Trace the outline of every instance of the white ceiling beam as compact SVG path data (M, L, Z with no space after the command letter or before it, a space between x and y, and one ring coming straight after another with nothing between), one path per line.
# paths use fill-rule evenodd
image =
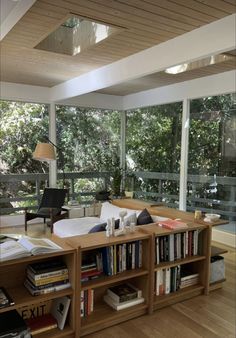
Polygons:
M53 101L56 101L85 94L94 91L124 82L163 70L171 66L200 59L215 54L231 50L236 48L236 33L235 29L236 23L236 13L204 26L155 46L111 64L85 74L53 87L51 92Z
M86 107L95 108L108 109L119 110L123 110L123 103L124 99L123 96L109 95L98 93L91 93L87 94L68 99L67 100L59 101L59 104L66 105L75 106Z
M14 6L9 6L9 4L10 0L6 1L5 2L1 0L1 11L7 14L5 18L1 19L0 28L0 42L14 26L21 18L31 7L35 2L37 0L23 0L15 2Z
M141 92L135 94L131 94L124 97L124 110L133 109L137 108L150 106L154 105L158 105L182 101L185 99L194 99L203 97L221 95L231 93L236 91L236 70L231 70L231 71L200 78L166 86Z
M50 103L50 88L37 86L13 83L4 82L0 82L0 89L1 99L4 100L19 101L37 103Z

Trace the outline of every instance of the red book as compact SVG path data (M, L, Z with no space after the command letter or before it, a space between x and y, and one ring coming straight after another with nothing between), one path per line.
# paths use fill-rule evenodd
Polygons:
M176 220L169 219L167 220L158 222L159 226L161 226L168 229L172 230L176 230L188 228L187 224L183 222Z
M57 327L57 323L56 319L51 315L53 314L45 314L45 315L33 318L27 319L26 322L27 325L30 329L30 333L33 335L41 333Z

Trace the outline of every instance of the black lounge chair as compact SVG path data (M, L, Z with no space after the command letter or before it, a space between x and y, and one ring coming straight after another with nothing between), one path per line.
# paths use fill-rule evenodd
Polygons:
M64 204L66 196L69 190L65 189L49 188L45 188L44 191L41 202L37 211L38 212L27 212L28 208L25 209L25 231L27 234L27 222L33 219L38 218L43 218L45 224L46 220L46 219L50 219L50 224L51 232L52 234L53 228L53 224L57 221L63 219L68 218L69 214L68 215L68 210L61 208Z

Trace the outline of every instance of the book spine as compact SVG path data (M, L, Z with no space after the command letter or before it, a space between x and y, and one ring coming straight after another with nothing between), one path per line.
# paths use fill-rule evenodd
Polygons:
M84 294L84 290L81 291L80 304L80 317L84 317L85 316L84 305L84 299L85 295Z
M31 276L34 280L39 280L51 277L55 277L60 276L66 274L68 274L68 269L66 268L64 269L58 270L50 272L39 274L35 274L31 272L31 271L27 269L27 274Z
M49 284L55 282L62 281L66 279L69 279L69 276L67 272L66 274L58 276L45 278L44 279L36 280L32 279L31 275L26 274L28 275L27 276L30 280L35 286L39 286Z
M46 289L46 288L55 286L65 284L69 282L69 279L67 279L60 281L47 284L38 286L35 286L28 278L27 281L30 287L34 290L39 290Z
M58 291L71 287L71 284L69 283L64 284L56 286L45 288L47 289L37 290L33 290L27 282L27 279L24 283L25 286L31 294L35 296L49 293Z

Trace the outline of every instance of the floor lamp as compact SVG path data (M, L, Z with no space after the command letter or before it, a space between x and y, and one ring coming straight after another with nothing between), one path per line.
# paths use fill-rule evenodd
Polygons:
M33 158L36 160L50 162L50 161L54 161L56 160L55 147L61 155L62 168L63 176L63 188L65 188L65 181L64 162L64 157L62 152L61 149L50 140L47 137L48 143L38 143L33 154Z

